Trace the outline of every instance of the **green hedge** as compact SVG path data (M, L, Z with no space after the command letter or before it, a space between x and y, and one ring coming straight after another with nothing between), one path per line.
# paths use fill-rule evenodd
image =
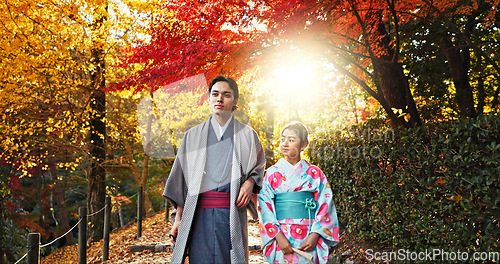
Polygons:
M367 126L361 126L342 131L331 131L318 136L311 146L310 154L312 162L320 166L328 176L336 197L335 201L341 225L348 232L355 235L361 240L370 241L381 247L419 251L427 249L440 249L448 251L467 250L471 252L500 251L500 115L490 115L472 119L465 119L451 122L435 123L409 130L374 129Z

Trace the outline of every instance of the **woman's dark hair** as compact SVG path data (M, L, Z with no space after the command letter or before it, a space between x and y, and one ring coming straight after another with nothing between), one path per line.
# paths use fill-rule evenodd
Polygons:
M222 81L228 83L228 84L234 95L234 99L238 99L239 97L238 86L234 80L228 77L225 77L221 75L219 75L212 79L209 85L209 89L208 92L210 95L213 85L214 85L218 82Z
M289 130L294 130L299 138L300 142L300 145L306 144L307 146L308 142L308 131L304 124L298 121L293 121L285 126L280 134L283 135L284 131L288 129Z

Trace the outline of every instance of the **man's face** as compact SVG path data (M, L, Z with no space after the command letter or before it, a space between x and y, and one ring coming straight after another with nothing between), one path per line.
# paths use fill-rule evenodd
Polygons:
M233 106L237 104L238 99L234 99L234 95L232 89L230 88L228 82L220 81L213 85L209 97L209 102L211 110L215 114L230 114L232 110Z

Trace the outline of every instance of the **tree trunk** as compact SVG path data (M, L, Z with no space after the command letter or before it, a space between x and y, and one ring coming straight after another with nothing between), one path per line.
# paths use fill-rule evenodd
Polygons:
M469 82L468 73L470 66L470 52L467 47L463 49L454 45L447 35L443 40L443 45L444 53L448 62L448 66L450 71L450 74L453 80L456 91L456 101L460 115L460 117L466 117L475 118L477 115L474 104L472 89Z
M480 75L477 79L477 88L476 86L477 92L477 106L476 111L478 115L482 115L484 111L486 97L484 77ZM482 58L478 58L478 60L476 66L478 70L475 71L477 72L481 72L481 67L483 67Z
M485 86L484 79L482 78L478 78L477 91L478 91L477 96L477 100L478 102L476 112L478 115L482 115L484 111L486 94L484 84Z
M143 197L144 205L143 203L144 212L142 212L143 216L149 216L154 214L155 212L152 205L150 200L147 195L146 183L147 179L149 164L149 156L146 154L144 154L143 168L140 182L140 186L142 186L143 193Z
M388 61L375 61L373 64L379 78L379 86L385 99L391 108L397 109L401 109L403 113L409 115L409 119L403 115L398 116L399 121L407 127L413 127L421 125L421 120L414 101L413 97L409 88L408 79L404 74L401 65Z
M265 133L267 142L269 143L265 150L266 164L266 168L272 166L274 163L274 153L271 147L273 140L274 135L273 131L274 127L273 121L274 123L274 114L269 114L269 110L266 114L268 118L266 121L266 131Z
M88 181L89 201L89 215L96 213L103 208L105 204L106 188L105 180L106 176L106 172L102 164L105 159L105 144L104 140L106 133L105 125L103 119L105 115L104 111L105 101L105 94L97 88L94 94L92 111L94 112L94 116L91 121L91 146L90 150L91 160L91 167L90 176ZM101 239L103 234L103 221L104 211L103 211L91 216L90 238L93 240Z
M266 168L270 167L271 166L275 163L273 149L271 148L273 140L274 140L274 110L272 106L273 105L269 103L265 106L267 109L266 113L265 132L265 137L268 144L264 151L265 152L266 162ZM271 98L270 96L266 98Z
M374 37L374 43L371 43L372 49L380 51L378 52L372 51L372 62L374 70L375 82L380 89L379 94L381 93L391 108L400 109L407 114L398 116L399 121L395 125L393 121L393 126L398 126L402 124L406 127L413 127L421 125L421 120L409 86L408 78L404 73L402 66L397 61L397 55L391 43L389 36L381 19L381 13L376 13L379 22L372 26L377 27L373 32L377 32L379 37Z
M134 159L134 155L131 144L127 139L127 136L121 136L121 142L123 143L125 150L125 158L127 162L127 167L131 172L137 185L143 187L144 213L148 215L154 213L154 209L148 196L147 197L146 184L148 171L149 157L144 151L144 160L142 174L140 171ZM120 131L125 131L124 122L119 111L116 114L117 121L117 125ZM119 109L119 105L121 105L121 99L117 99L119 100L117 106L115 106L115 109ZM152 128L150 122L149 122L148 129ZM177 151L174 143L174 152ZM147 135L151 135L148 132ZM173 134L172 137L173 140Z
M8 239L7 234L3 230L9 227L7 222L7 218L6 214L7 210L3 205L3 200L0 204L0 239L3 241L8 241ZM0 248L0 263L15 263L16 259L13 252L12 251L11 247L6 246L8 247Z
M59 208L59 212L60 216L61 224L63 228L64 232L65 232L70 229L70 227L67 215L65 204L64 196L60 186L61 184L58 178L56 165L54 161L50 161L49 163L49 167L52 179L54 183L54 185L53 189L55 198ZM72 232L69 232L66 236L66 244L69 244L68 245L73 243L74 239Z
M481 46L476 45L471 39L471 35L466 32L471 32L473 27L477 26L477 23L482 20L476 18L483 12L485 5L487 10L493 7L486 1L481 1L477 4L479 4L467 21L465 31L463 31L453 22L438 8L430 1L425 1L429 6L431 8L438 13L443 20L463 42L474 51L476 57L480 57L489 65L495 69L497 79L500 74L500 68L496 61L488 54L483 50ZM499 96L500 91L500 87L497 86L494 90L493 95L493 99L491 102L491 108L493 109L497 107L500 101Z
M148 155L144 153L144 159L143 170L142 175L140 172L134 160L133 155L132 148L127 140L123 139L122 141L124 145L126 153L125 157L129 166L128 166L138 186L143 186L143 194L147 194L145 186L146 186L147 174L148 171L149 157ZM144 209L145 213L149 214L154 213L150 199L147 195L143 195L144 201Z
M105 61L104 40L101 34L104 21L106 20L106 16L99 16L94 23L94 41L94 46L91 52L92 56L91 63L94 67L92 75L92 93L90 102L91 112L90 145L91 167L90 175L88 181L88 191L89 215L91 215L90 238L93 241L103 238L103 226L104 210L100 211L105 206L106 186L105 181L106 177L106 173L105 169L102 165L106 158L105 139L106 138L105 113L106 97L103 88L105 88Z

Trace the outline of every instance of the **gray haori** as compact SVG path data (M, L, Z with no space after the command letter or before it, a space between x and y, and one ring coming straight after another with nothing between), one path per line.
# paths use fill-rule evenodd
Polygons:
M229 215L230 247L229 254L231 263L248 263L248 244L246 207L236 208L236 202L240 189L241 184L252 176L257 186L261 186L265 163L265 158L261 144L257 134L253 129L233 118L225 133L222 140L215 144L211 144L213 140L208 134L214 131L210 124L210 119L186 131L166 184L163 194L174 207L180 205L183 209L183 214L173 254L171 263L183 263L188 241L191 231L197 229L195 225L199 220L195 215L199 194L207 190L212 190L214 186L223 186L229 182L230 202ZM227 178L220 182L221 171L230 171ZM218 164L217 159L226 160L225 169ZM226 133L230 133L231 129L233 135L227 142L224 138ZM206 178L213 179L208 181Z

